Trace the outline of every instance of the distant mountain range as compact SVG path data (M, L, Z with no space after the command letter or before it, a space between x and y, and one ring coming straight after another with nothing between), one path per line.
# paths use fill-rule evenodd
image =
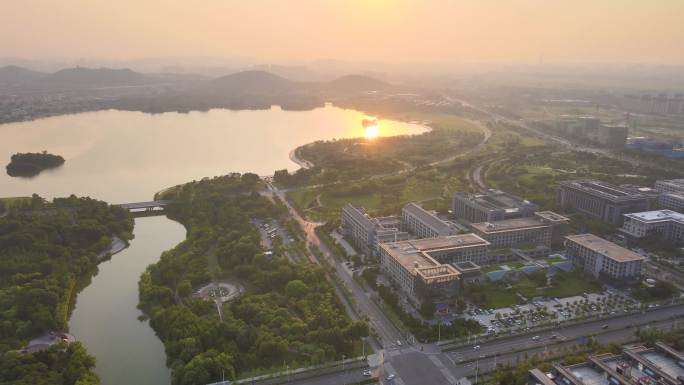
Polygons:
M349 75L327 82L306 82L292 81L265 71L244 71L214 79L209 85L215 90L221 90L233 93L260 94L305 93L351 93L369 91L386 91L395 87L390 84L377 79L361 75Z
M46 76L46 73L39 72L17 66L7 66L3 67L0 67L0 84L19 84L31 82L34 82Z
M362 75L349 75L327 82L313 82L293 81L263 70L253 70L240 72L209 80L202 77L194 77L187 74L144 74L127 69L95 68L76 67L60 70L54 73L44 73L16 66L0 67L0 84L12 85L18 87L25 86L33 88L87 88L129 86L164 83L182 83L192 86L194 93L227 94L232 96L243 95L265 95L302 94L351 93L369 91L384 91L394 88L391 84L374 78Z
M49 75L42 79L43 82L54 85L85 86L114 86L137 85L146 83L147 79L144 75L133 71L129 69L116 69L102 68L94 69L77 67L61 70Z

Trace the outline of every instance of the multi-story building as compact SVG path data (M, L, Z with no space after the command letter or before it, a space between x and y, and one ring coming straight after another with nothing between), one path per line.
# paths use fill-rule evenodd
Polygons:
M621 231L630 238L635 239L639 239L650 236L655 236L666 241L676 244L684 244L684 214L670 210L660 210L654 211L625 214L625 219Z
M524 217L492 222L486 222L470 224L474 233L491 243L491 247L496 249L520 246L543 246L550 247L551 243L551 226L542 222L535 218L531 217Z
M341 219L341 224L343 235L349 239L361 252L367 255L375 255L377 252L377 244L387 242L394 242L409 239L409 234L400 230L401 222L399 218L393 217L370 218L362 208L357 208L348 203L342 210Z
M453 295L457 289L460 273L450 264L468 261L478 263L486 258L486 253L489 243L483 239L473 234L463 234L451 236L411 240L379 244L382 271L393 281L411 298L419 302L425 299Z
M506 248L520 246L543 246L550 248L554 239L558 240L565 236L569 219L565 217L550 211L536 212L532 217L515 218L499 221L475 223L471 225L473 232L491 243L491 248Z
M557 194L557 202L560 207L566 210L570 209L601 220L617 225L622 223L623 215L627 213L645 211L649 210L655 202L656 196L652 194L647 194L599 181L589 180L577 180L560 182Z
M539 206L531 202L501 191L495 190L489 190L483 193L475 194L461 192L457 192L454 196L453 203L453 211L456 218L465 222L473 223L497 221L507 219L532 216L534 212L539 211Z
M659 204L661 208L677 211L684 211L684 179L677 179L671 180L656 181L654 188L660 193Z
M640 346L624 348L622 354L613 354L609 353L590 356L587 362L568 366L555 364L549 373L545 373L538 369L533 369L528 372L528 385L673 385L680 385L684 383L684 354L662 343L656 343L655 347L651 348Z
M404 242L380 244L380 252L382 272L401 288L404 293L416 302L421 302L428 298L453 295L457 291L460 274L455 268L448 264L442 264L423 252Z
M656 181L654 187L658 192L663 193L680 193L684 192L684 179L674 179L672 180L664 180Z
M592 234L582 234L578 235L565 236L566 256L579 269L590 274L595 278L604 277L617 280L628 280L637 278L641 276L642 266L644 258L640 255L611 242Z
M551 246L563 246L564 238L568 233L570 220L569 218L556 213L552 211L541 211L535 213L534 217L538 219L543 223L545 223L551 226Z
M679 114L684 113L684 96L681 94L676 94L670 97L666 94L662 93L656 96L645 94L647 95L625 95L622 101L622 105L626 110L645 114L656 114L660 115Z
M419 238L430 238L453 235L458 233L458 229L452 224L447 221L440 219L434 212L425 210L420 206L414 203L410 203L403 207L401 216L403 229L409 232L413 235Z
M658 201L661 208L680 212L684 211L684 190L680 193L666 193L660 194Z
M599 118L591 116L576 117L564 116L555 123L556 129L568 135L584 140L588 140L610 147L622 147L626 144L629 130L628 126L623 124L602 124Z
M627 141L628 133L629 129L627 125L621 124L604 124L599 127L596 136L596 141L601 144L608 147L619 148L624 147Z

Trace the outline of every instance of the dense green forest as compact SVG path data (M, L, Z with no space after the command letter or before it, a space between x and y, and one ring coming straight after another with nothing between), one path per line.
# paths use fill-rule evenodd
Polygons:
M19 384L84 384L97 383L97 378L92 371L94 361L77 342L65 349L53 349L47 352L24 354L14 351L23 347L30 339L48 331L66 331L68 318L78 291L88 283L97 270L98 256L110 246L113 234L127 241L132 237L133 221L127 211L89 198L59 198L50 203L35 195L31 198L14 205L0 220L0 383Z
M186 184L168 191L160 198L176 200L167 209L168 215L186 226L188 233L186 240L161 256L160 261L147 269L140 280L140 306L149 317L152 326L166 347L167 363L173 369L172 384L203 384L219 380L224 373L227 379L268 369L282 368L285 363L291 367L313 364L352 355L361 338L369 333L366 321L351 321L345 314L321 268L312 264L294 264L282 255L267 256L262 253L259 236L250 219L283 218L286 213L285 207L257 193L263 186L255 174L231 175ZM192 291L213 279L238 281L246 286L246 291L238 300L222 305L222 321L214 303L195 297Z
M58 155L53 155L44 151L40 153L19 153L12 155L10 163L6 167L7 175L14 176L29 177L37 175L42 171L46 169L55 168L60 166L65 162L64 158Z

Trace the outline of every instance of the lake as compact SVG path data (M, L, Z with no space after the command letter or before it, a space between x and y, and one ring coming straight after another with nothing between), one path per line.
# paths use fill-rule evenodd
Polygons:
M114 203L123 203L150 200L157 191L177 184L232 172L254 172L260 175L271 175L276 168L294 170L298 167L289 158L290 151L303 144L322 139L364 136L362 120L369 118L364 113L328 106L310 111L284 111L279 108L251 111L212 110L205 112L151 114L114 110L67 115L25 122L0 125L0 159L8 163L13 153L46 151L63 156L67 160L63 166L28 179L8 177L4 171L0 173L0 197L27 196L36 193L47 198L71 195L88 196ZM128 248L99 265L99 273L79 295L70 322L70 330L97 359L96 371L104 385L166 385L171 381L163 346L147 323L139 321L137 281L147 265L157 261L162 252L173 247L185 238L185 228L164 217L136 218L135 237ZM417 124L380 120L378 135L385 136L423 133L427 128Z
M155 192L177 184L232 172L252 172L262 175L271 175L274 170L286 168L293 170L298 167L289 159L290 151L300 145L321 139L364 136L362 120L368 116L360 112L328 106L310 111L284 111L277 107L267 110L212 110L205 112L148 114L147 113L112 110L59 116L34 121L0 125L0 162L4 159L8 163L13 153L47 151L64 157L66 161L62 167L46 171L31 179L12 178L0 171L0 196L26 196L35 193L48 198L73 194L88 196L114 203L120 203L150 200ZM426 128L415 124L381 120L379 125L382 136L422 133Z

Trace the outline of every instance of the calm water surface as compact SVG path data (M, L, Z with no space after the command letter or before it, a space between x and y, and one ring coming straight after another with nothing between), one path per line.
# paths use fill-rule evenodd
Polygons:
M206 112L148 114L136 112L104 111L61 116L26 122L0 125L0 163L8 162L12 153L46 151L61 155L66 159L65 165L30 179L12 178L0 171L0 196L28 196L35 193L47 198L74 194L119 203L151 200L154 193L167 187L208 176L222 175L229 172L253 172L267 176L277 169L287 168L292 171L298 167L289 159L290 151L300 145L321 139L363 136L362 120L368 116L358 112L328 106L311 111L297 112L279 110L247 111L213 110ZM147 323L139 321L137 281L147 265L157 261L162 251L170 249L186 237L182 226L163 217L136 219L135 236L130 247L99 266L99 273L88 287L79 294L70 322L71 331L97 359L96 371L105 385L164 385L169 383L170 373L166 367L163 346ZM381 136L423 133L425 128L419 125L390 121L380 121L379 127Z
M363 136L364 130L360 122L367 116L358 112L329 106L309 111L295 112L278 109L250 111L211 110L207 112L149 114L137 112L105 111L60 116L35 121L0 125L0 162L8 162L11 155L17 152L33 152L45 150L62 156L67 160L62 167L44 172L35 178L23 179L9 177L5 172L0 172L0 196L24 196L36 193L47 198L72 194L85 195L115 203L151 200L154 193L168 187L204 177L221 175L231 172L254 172L260 175L271 175L275 169L287 168L291 170L298 168L289 159L290 151L300 145L320 139ZM424 126L391 121L380 121L380 135L393 135L424 132Z

